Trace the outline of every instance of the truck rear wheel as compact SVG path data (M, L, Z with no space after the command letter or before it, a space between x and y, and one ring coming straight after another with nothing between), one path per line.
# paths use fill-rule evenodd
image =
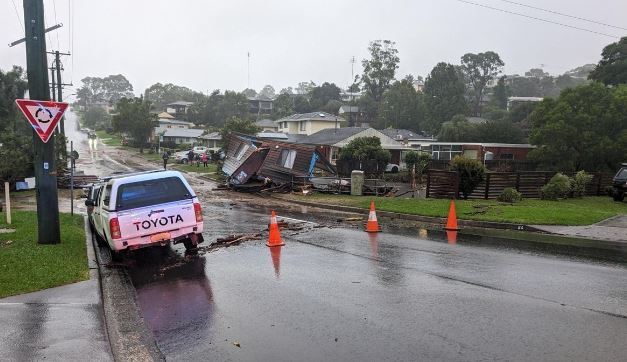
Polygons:
M195 243L190 239L186 239L183 243L185 247L187 253L194 254L198 252L198 248L196 243Z
M126 250L114 251L116 250L110 250L111 256L113 262L122 262L126 254Z

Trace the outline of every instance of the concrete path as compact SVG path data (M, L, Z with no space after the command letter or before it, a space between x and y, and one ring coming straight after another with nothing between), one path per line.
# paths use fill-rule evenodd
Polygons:
M580 226L568 226L534 225L532 227L552 233L570 236L581 237L627 243L627 215L619 215L592 225Z
M94 259L92 243L87 241L90 272L90 280L36 292L0 299L0 361L112 361L109 343L105 332L97 268Z

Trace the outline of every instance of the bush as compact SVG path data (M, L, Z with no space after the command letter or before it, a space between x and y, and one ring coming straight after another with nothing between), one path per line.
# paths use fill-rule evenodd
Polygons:
M467 199L468 197L476 187L483 180L485 172L485 167L480 161L462 156L456 156L450 163L452 169L458 172L460 176L459 190L462 194L463 198Z
M505 202L514 203L522 200L522 194L515 189L513 188L505 188L501 194L497 197L497 200L501 202Z
M588 174L582 170L577 172L575 176L570 179L571 185L571 189L573 197L581 197L585 195L586 187L593 179L593 175Z
M561 198L566 198L571 190L571 182L569 177L561 173L556 173L546 185L541 188L541 198L547 200L557 200Z

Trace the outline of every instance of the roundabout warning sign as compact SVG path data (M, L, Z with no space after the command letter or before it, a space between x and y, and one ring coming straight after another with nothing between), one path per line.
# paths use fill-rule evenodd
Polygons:
M48 101L44 101L20 99L16 99L16 103L42 141L46 144L59 121L68 107L68 103Z

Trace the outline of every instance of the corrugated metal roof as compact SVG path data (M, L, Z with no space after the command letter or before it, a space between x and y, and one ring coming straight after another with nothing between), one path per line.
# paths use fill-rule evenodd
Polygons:
M190 106L194 104L194 102L182 101L177 101L166 105L169 106Z
M284 122L293 122L307 120L325 121L332 122L342 122L346 120L337 116L324 112L309 112L311 113L296 114L276 120L275 123Z
M208 140L221 140L222 138L219 132L212 132L207 134L199 137L197 138Z

